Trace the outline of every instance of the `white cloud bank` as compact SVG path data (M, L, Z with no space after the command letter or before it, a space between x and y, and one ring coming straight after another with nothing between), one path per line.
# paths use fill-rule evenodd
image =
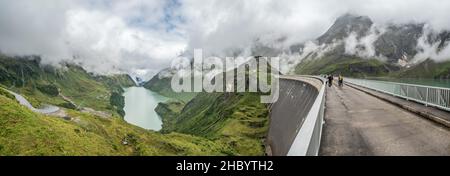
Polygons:
M90 71L101 73L120 71L131 73L151 75L170 65L171 60L183 52L191 52L195 48L202 48L206 55L228 55L245 51L257 40L263 44L285 37L283 41L276 44L279 48L287 47L292 44L316 38L327 30L338 16L348 12L371 17L376 24L422 22L426 22L436 31L450 28L449 15L450 1L446 0L429 1L425 0L321 0L301 0L297 1L285 0L212 0L208 1L200 0L93 0L38 0L34 1L22 0L0 0L0 52L12 55L24 55L37 54L43 56L45 62L54 64L63 61L78 62ZM355 42L369 46L375 35ZM442 59L450 55L450 51L442 50ZM368 46L364 54L372 55L374 51Z
M149 72L153 74L158 70L168 65L169 61L183 52L186 47L186 39L182 36L166 31L168 22L163 22L165 17L163 8L169 5L163 1L151 1L147 2L137 1L105 1L104 4L98 1L92 2L48 0L34 1L17 0L13 1L0 1L0 52L12 55L41 55L45 64L58 64L62 62L74 62L82 65L89 71L103 74L119 72L126 72L141 75ZM153 12L138 12L143 7Z
M417 63L425 60L430 58L438 62L440 62L445 61L450 59L450 45L446 44L443 48L439 48L440 42L442 41L430 42L429 37L435 35L432 30L433 30L430 26L426 25L424 28L422 36L418 39L417 50L419 51L415 56L413 59L413 62Z

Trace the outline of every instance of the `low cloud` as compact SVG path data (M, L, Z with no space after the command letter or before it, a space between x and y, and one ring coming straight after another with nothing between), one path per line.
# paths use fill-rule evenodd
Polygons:
M308 43L324 33L341 14L350 13L369 16L377 24L427 23L435 31L450 30L450 23L448 22L450 1L444 0L429 1L425 0L369 0L362 2L358 0L325 0L321 1L309 0L292 1L288 0L245 0L213 0L209 1L199 0L152 0L148 1L134 0L68 0L64 1L52 0L29 1L25 0L1 0L0 5L0 52L12 55L41 55L45 63L57 65L62 62L74 62L82 65L90 71L98 73L123 72L139 75L151 75L166 67L170 67L171 60L179 56L189 57L194 48L202 48L206 56L210 55L225 56L247 56L253 54L252 49L257 43L277 48L282 57L291 65L306 57L305 53L315 50L322 54L334 46L318 46L314 42ZM373 43L378 34L374 33L362 38L348 38L348 52L371 57L375 55ZM450 52L447 47L433 54L434 46L423 43L420 57L431 57L441 60L445 60ZM290 46L299 43L305 43L303 50L297 54L287 52Z
M174 31L168 30L172 27L164 9L170 5L164 1L153 1L145 2L133 0L126 3L122 1L72 1L46 0L38 1L14 0L14 1L0 1L0 52L10 55L40 55L44 64L58 65L65 62L80 64L90 72L105 74L122 72L134 75L153 75L162 68L170 66L170 60L183 52L186 47L186 40L184 36L179 35ZM146 9L140 11L141 7ZM152 11L147 13L147 9Z
M378 39L385 31L386 30L382 27L377 26L379 25L372 25L369 32L364 36L360 36L362 37L358 38L357 34L353 32L345 39L344 38L345 48L345 53L351 55L355 55L364 58L372 58L383 59L384 61L384 56L378 55L376 55L376 52L374 44Z
M76 53L78 57L75 61L80 63L91 69L101 72L106 72L112 68L123 69L129 68L136 69L144 69L142 68L157 69L162 66L168 66L167 62L168 58L173 58L180 54L186 47L182 39L178 37L156 32L151 30L145 31L128 27L126 23L121 18L113 16L100 12L96 12L81 10L68 11L67 16L68 23L65 30L67 39L71 43L68 43L71 53Z
M422 35L418 40L417 48L418 52L413 59L413 63L419 63L427 59L431 59L437 62L441 62L450 60L450 47L447 42L441 47L439 47L442 41L438 40L433 42L433 40L429 37L436 37L436 31L432 31L434 30L429 25L425 25L424 29L423 30Z

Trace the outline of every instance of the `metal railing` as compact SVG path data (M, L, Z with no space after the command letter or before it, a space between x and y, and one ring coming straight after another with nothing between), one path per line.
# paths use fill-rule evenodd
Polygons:
M326 82L323 78L319 77L313 77L320 80L324 83L320 86L319 93L306 118L297 134L297 135L287 155L290 156L317 156L319 152L322 133L322 128L324 121L325 93Z
M450 89L448 88L418 85L383 81L372 80L358 79L348 78L344 81L350 83L364 87L381 92L395 96L421 103L427 106L431 106L439 108L443 110L450 111Z

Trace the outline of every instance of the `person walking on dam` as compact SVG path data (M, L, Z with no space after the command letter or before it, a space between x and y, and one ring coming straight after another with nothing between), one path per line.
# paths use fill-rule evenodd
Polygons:
M343 87L343 76L341 75L339 75L338 79L338 83L340 87Z
M331 87L332 85L333 79L333 75L329 75L328 78L328 86Z

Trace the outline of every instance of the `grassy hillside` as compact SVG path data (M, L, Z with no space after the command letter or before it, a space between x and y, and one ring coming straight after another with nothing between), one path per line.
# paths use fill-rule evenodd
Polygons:
M392 76L396 77L407 78L424 78L443 79L450 79L450 61L442 62L437 63L437 62L430 60L426 60L426 61L397 73L393 74Z
M161 132L177 132L205 137L223 144L225 146L229 146L235 150L238 155L264 155L265 151L264 146L264 140L268 130L268 111L264 104L260 104L259 94L255 93L200 93L180 110L180 104L175 102L160 104L156 110L162 116L164 124Z
M162 103L158 103L157 107L155 108L155 112L160 116L163 123L162 124L162 128L161 132L167 132L171 131L168 129L173 129L176 122L176 118L179 116L185 105L185 103L178 101L174 100L170 100Z
M119 118L109 118L107 119L72 110L66 110L72 120L64 120L60 118L41 115L35 113L20 105L16 102L0 94L0 155L221 155L232 154L234 151L219 143L200 137L178 133L162 134L137 127L131 125Z
M200 92L193 99L186 103L174 101L159 104L156 110L163 120L163 133L176 132L204 137L218 142L225 146L230 146L239 155L264 155L265 151L264 142L269 126L268 110L265 104L260 103L260 93L248 93L250 92L238 93L233 92L225 93L212 93ZM166 86L167 82L157 82L152 85ZM246 71L247 86L248 88L248 78L249 70ZM235 80L237 80L237 76L235 73ZM236 81L234 87L237 88Z
M123 74L118 74L116 75L111 75L107 76L101 75L95 76L94 79L99 81L103 83L112 89L117 88L129 87L136 86L136 84L129 75ZM118 90L114 90L117 91L122 91L122 89Z
M135 85L130 78L124 75L108 76L95 76L74 65L67 65L63 69L41 66L38 58L9 58L1 56L0 61L0 82L7 88L21 93L36 106L40 104L47 104L61 105L73 102L79 106L92 108L103 111L114 112L112 117L108 118L102 117L72 109L63 109L68 115L64 118L51 117L34 113L21 106L6 92L0 91L0 155L264 155L264 137L267 132L268 114L265 105L259 103L259 95L255 93L238 94L234 93L201 93L194 98L197 93L187 94L178 94L171 91L170 86L170 79L161 79L155 77L149 87L155 91L175 98L166 104L162 103L156 110L163 115L164 126L163 133L150 131L129 124L120 118L113 118L123 114L119 111L123 105L122 87Z
M0 96L3 96L12 100L15 100L15 96L6 91L3 86L0 85Z
M123 88L128 87L136 86L136 84L129 75L123 74L119 74L121 75L101 76L96 76L94 79L106 85L110 90L111 91L109 99L109 105L121 116L125 116L125 111L123 110L125 105L125 97L122 95L124 92Z
M146 88L150 90L158 93L164 96L171 98L176 99L185 103L189 102L189 101L197 95L197 93L193 92L188 92L178 93L173 91L170 85L171 85L171 77L161 77L160 79L159 75L155 75L154 77L143 85Z
M67 64L62 68L57 68L50 66L41 66L39 57L20 57L11 58L6 56L0 55L0 82L10 89L24 95L34 106L38 106L42 104L51 104L64 107L74 107L73 103L81 108L86 107L92 108L96 110L110 112L110 113L123 115L123 107L120 102L121 90L122 85L125 87L134 85L132 79L125 75L105 76L96 76L86 72L84 69L78 66ZM115 104L110 103L115 102Z

